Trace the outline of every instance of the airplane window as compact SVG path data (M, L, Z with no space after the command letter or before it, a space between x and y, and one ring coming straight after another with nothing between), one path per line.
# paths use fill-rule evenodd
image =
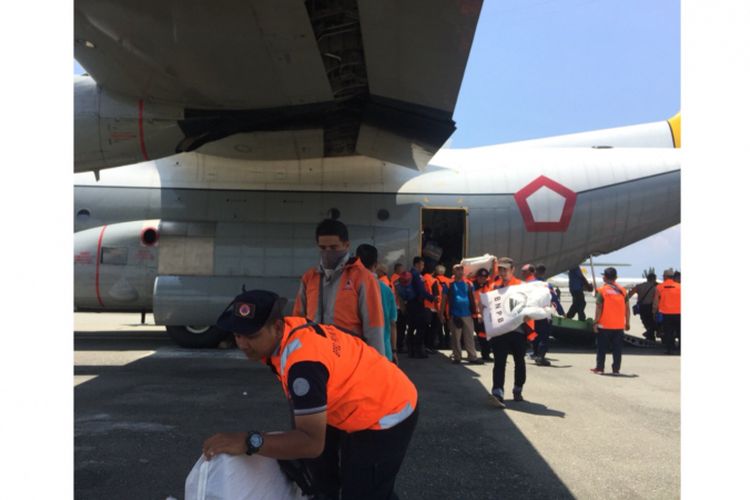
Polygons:
M328 212L328 216L330 219L337 220L340 218L341 214L339 209L335 208L331 208Z
M86 209L82 209L77 212L76 216L79 220L84 221L89 219L90 215L90 211Z
M116 265L126 265L127 263L128 251L127 247L102 247L101 252L101 264Z
M390 216L389 211L385 209L379 209L377 213L377 218L382 221L383 221L387 220Z

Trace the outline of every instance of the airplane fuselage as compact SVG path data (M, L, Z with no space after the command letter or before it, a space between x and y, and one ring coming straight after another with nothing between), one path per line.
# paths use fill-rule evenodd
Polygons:
M590 255L610 252L679 223L680 203L679 150L663 148L505 148L501 146L440 152L424 172L364 158L346 158L258 163L191 154L102 171L98 182L91 173L77 174L75 192L76 228L76 307L81 310L153 310L163 324L206 324L241 286L269 288L293 298L301 274L319 260L313 232L320 219L335 215L349 227L352 250L365 241L378 247L383 263L410 263L412 257L421 253L425 223L446 223L445 213L462 222L455 226L431 227L438 234L451 230L463 257L488 253L511 256L518 262L545 263L550 276L576 265ZM144 234L159 240L144 243Z

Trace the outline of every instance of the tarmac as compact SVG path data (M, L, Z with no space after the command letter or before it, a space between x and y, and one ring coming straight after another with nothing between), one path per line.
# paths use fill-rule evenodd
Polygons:
M591 374L595 356L593 349L553 343L549 356L553 366L543 367L527 362L526 402L509 402L505 411L487 405L493 365L452 365L445 350L424 360L403 358L401 366L419 389L420 419L395 487L401 499L600 498L680 498L680 356L664 356L660 350L626 346L620 377ZM280 430L289 429L288 407L277 380L264 365L248 361L237 349L191 350L175 346L161 327L139 324L139 314L75 314L75 499L184 499L184 481L200 454L203 439L219 431ZM512 384L512 362L509 358L505 383ZM637 318L632 331L641 332Z

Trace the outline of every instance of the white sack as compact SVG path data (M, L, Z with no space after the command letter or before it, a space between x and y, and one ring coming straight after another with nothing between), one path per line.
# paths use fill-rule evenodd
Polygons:
M237 455L219 454L208 462L202 454L185 481L185 500L296 500L306 498L301 493L298 487L283 474L276 460L258 455Z
M483 308L483 318L488 339L516 330L524 321L524 316L533 319L550 319L552 311L550 291L547 282L535 281L503 288L480 294L480 298Z
M496 258L495 256L488 254L482 255L484 256L467 258L462 259L461 264L464 268L464 275L475 274L481 267L492 273L493 262Z

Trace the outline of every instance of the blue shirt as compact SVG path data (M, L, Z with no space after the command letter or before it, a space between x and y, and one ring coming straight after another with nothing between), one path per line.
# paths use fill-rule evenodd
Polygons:
M384 347L386 357L393 362L391 340L391 324L396 321L397 313L395 298L390 288L385 284L379 280L378 281L381 292L381 300L384 318Z
M470 285L463 281L451 283L448 288L448 291L450 303L450 315L458 317L464 317L471 316L469 295L471 292Z
M569 284L569 291L574 292L584 291L584 285L588 282L581 271L580 267L575 267L568 270Z

